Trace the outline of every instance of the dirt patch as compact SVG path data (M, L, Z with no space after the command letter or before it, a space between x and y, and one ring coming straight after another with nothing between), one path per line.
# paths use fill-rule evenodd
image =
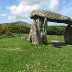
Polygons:
M54 43L55 41L55 43L60 41L56 40L52 40L53 41L50 41Z
M21 51L21 49L19 48L4 48L0 49L0 50L7 51Z

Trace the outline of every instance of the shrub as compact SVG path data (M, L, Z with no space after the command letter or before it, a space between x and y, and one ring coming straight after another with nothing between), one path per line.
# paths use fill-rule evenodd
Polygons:
M18 24L20 25L14 24L10 24L12 23L8 24L4 24L0 25L0 35L4 35L4 34L8 36L12 35L13 37L13 33L25 33L29 34L30 28L29 26L22 25ZM50 35L64 35L65 27L66 26L48 26L47 29L47 34Z
M30 29L31 28L23 25L21 25L9 24L5 24L3 25L4 24L0 25L0 35L7 34L7 35L11 35L11 33L29 33Z
M64 35L65 27L66 26L48 26L47 30L47 34L50 35Z
M29 27L20 25L13 25L15 26L11 26L11 32L14 33L29 33L30 29Z

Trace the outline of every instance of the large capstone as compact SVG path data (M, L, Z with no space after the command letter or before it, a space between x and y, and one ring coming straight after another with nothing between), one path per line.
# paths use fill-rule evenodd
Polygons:
M69 17L59 14L49 11L47 11L40 9L42 10L39 9L37 10L33 10L31 13L30 17L33 19L35 19L40 17L43 18L41 17L46 18L47 18L47 20L51 22L64 23L68 24L72 23L72 19Z

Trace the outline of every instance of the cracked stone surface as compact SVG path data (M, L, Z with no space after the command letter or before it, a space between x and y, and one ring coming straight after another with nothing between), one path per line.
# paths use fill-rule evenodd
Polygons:
M66 23L67 24L72 23L72 19L70 17L66 16L56 13L49 11L48 11L37 9L38 10L33 10L31 13L30 17L33 19L40 18L38 17L47 18L48 21L61 23Z

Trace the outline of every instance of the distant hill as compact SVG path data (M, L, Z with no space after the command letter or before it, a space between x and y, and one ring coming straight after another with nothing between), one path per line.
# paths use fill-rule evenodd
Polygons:
M22 21L18 21L16 22L12 22L12 24L21 25L28 26L28 27L32 26L28 23Z
M17 21L17 22L5 23L0 23L3 24L13 24L18 25L22 25L30 27L31 25L28 23L21 21Z

